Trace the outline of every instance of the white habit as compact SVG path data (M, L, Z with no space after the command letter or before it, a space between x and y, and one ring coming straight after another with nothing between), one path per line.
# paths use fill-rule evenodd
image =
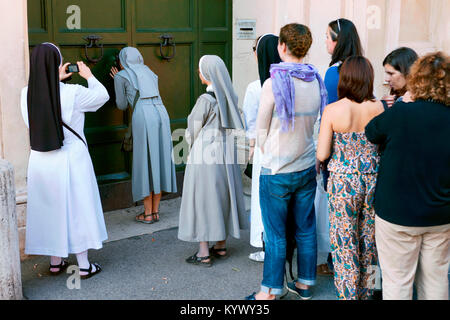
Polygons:
M96 177L88 150L84 143L70 131L64 128L64 139L62 149L46 152L40 152L31 150L28 168L28 196L25 253L33 255L44 255L62 257L66 257L70 254L80 253L89 249L101 249L103 241L107 240L107 235ZM86 141L83 131L85 118L84 112L95 112L110 99L106 88L93 76L88 79L88 88L83 86L60 83L61 109L62 120L82 137ZM28 127L27 95L28 87L22 89L21 102L21 111L25 122Z
M262 235L264 230L261 213L259 193L259 180L261 168L261 152L259 148L255 146L253 158L252 181L251 192L250 237L250 244L255 247L259 248L263 248ZM246 91L243 104L243 109L246 127L246 134L249 139L256 139L256 123L262 87L259 79L249 84Z

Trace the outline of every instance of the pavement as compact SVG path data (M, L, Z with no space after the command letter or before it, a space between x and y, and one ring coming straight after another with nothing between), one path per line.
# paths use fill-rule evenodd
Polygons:
M249 245L249 230L242 230L240 239L229 238L227 244L229 257L224 260L215 259L211 268L190 265L183 260L195 253L198 247L196 243L183 242L177 239L179 210L181 198L161 201L160 211L161 221L150 225L134 222L134 216L144 210L141 206L104 213L109 237L101 250L89 250L89 261L99 263L103 269L101 273L89 279L77 281L73 273L66 273L56 276L50 275L48 269L49 257L34 256L22 262L22 282L25 299L36 300L142 300L241 300L246 296L259 290L263 271L263 264L249 260L248 255L257 250ZM335 300L333 280L332 276L317 276L317 284L313 290L313 300ZM72 254L69 258L69 264L76 265L76 257ZM283 298L287 300L296 300L296 296L290 293ZM319 254L318 262L323 263L326 259L326 254ZM246 196L246 204L249 208L250 198Z

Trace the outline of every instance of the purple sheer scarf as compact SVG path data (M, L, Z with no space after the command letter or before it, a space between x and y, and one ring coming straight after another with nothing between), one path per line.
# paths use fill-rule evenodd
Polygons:
M322 112L327 103L327 91L324 83L317 70L314 66L309 64L291 63L282 62L278 64L272 64L270 71L272 82L272 87L274 95L277 114L280 119L282 132L288 132L290 122L292 126L292 130L294 129L295 111L295 88L293 80L293 77L307 82L311 82L317 79L320 86L321 104L320 111Z

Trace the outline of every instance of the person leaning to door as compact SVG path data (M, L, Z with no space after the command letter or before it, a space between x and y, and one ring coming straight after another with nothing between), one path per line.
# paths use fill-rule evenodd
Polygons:
M121 110L125 110L129 105L133 107L132 125L133 147L132 184L133 202L144 200L145 211L136 217L136 221L149 224L159 221L159 207L162 191L173 193L177 192L175 167L172 158L172 142L169 116L160 96L158 86L158 77L145 65L141 53L135 47L126 47L120 51L119 56L121 72L113 66L110 76L114 79L117 107Z

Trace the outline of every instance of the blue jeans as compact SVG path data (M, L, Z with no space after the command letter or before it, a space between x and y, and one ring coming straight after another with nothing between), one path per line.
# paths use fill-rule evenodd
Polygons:
M316 280L317 249L316 226L314 203L316 188L316 171L314 166L303 171L290 173L271 175L271 169L262 168L260 178L260 203L264 228L265 254L263 277L261 291L279 296L283 291L286 257L286 223L288 215L293 215L295 222L295 238L297 246L298 282L307 285L314 285Z

